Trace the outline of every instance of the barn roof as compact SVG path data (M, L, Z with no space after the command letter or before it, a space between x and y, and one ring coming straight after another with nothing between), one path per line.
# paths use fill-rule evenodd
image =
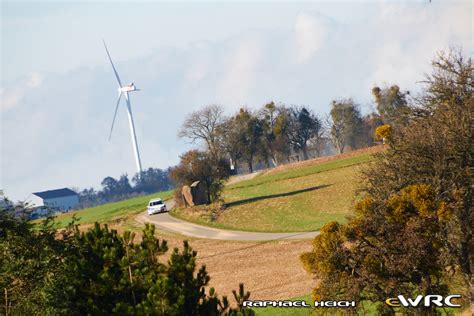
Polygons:
M41 192L37 192L33 193L35 195L43 199L59 198L60 197L70 196L77 195L77 193L67 188L61 188L63 189L50 190Z

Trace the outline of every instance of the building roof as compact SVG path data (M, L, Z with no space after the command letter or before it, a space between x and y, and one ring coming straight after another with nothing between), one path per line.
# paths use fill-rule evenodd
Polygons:
M68 196L73 196L77 195L77 193L67 188L61 188L63 189L50 190L41 192L37 192L33 193L35 195L43 199L47 199L63 197Z

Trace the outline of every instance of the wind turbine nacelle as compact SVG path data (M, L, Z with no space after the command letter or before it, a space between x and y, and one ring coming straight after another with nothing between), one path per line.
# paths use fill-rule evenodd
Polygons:
M119 88L120 93L121 92L126 92L137 91L140 89L137 89L135 85L132 83L130 83L130 84L121 88Z

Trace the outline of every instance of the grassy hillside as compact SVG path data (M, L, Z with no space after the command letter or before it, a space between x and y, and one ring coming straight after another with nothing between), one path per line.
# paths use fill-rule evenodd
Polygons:
M57 217L56 221L60 227L65 227L72 219L74 215L79 219L78 223L85 224L91 224L95 222L106 223L110 223L116 221L125 220L127 216L136 214L146 210L147 204L150 199L159 197L163 199L169 199L172 195L172 190L142 196L122 201L105 204L99 206L62 214Z
M231 184L226 187L223 196L226 203L226 209L217 216L213 215L212 209L207 206L184 209L178 209L171 211L174 216L201 224L227 229L268 232L290 232L318 230L322 225L332 220L344 222L353 202L355 190L360 182L359 175L360 167L371 160L373 149L339 157L333 157L325 161L317 160L282 167L260 174L252 179Z

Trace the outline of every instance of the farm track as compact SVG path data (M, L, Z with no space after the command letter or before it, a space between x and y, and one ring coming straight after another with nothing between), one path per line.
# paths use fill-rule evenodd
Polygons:
M167 213L162 213L149 216L146 211L137 216L136 221L143 223L147 223L148 222L154 224L157 229L179 234L190 237L197 238L222 240L243 241L263 241L284 240L307 239L311 239L318 235L319 231L309 232L281 233L268 233L252 232L229 230L220 229L203 226L192 223L173 217ZM174 202L170 201L167 204L167 209L170 210L174 207Z

